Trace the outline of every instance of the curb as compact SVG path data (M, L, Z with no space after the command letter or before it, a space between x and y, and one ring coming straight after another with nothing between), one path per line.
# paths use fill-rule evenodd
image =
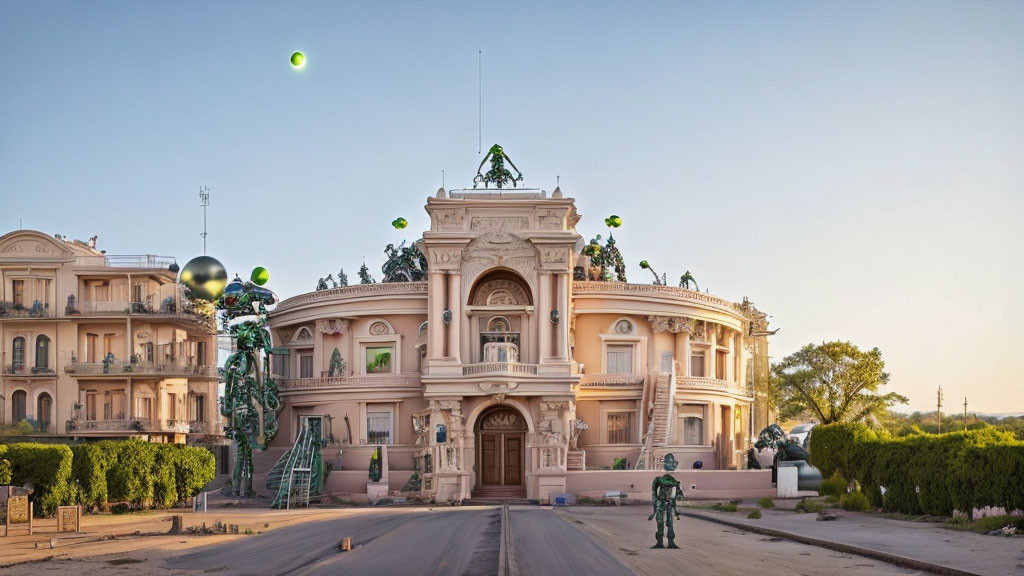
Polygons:
M902 567L920 570L947 576L985 576L975 573L961 570L867 548L863 548L835 542L752 525L697 513L681 511L680 515L711 522L764 535L781 538L840 552L854 554L882 561Z
M511 535L509 523L509 506L507 501L502 504L501 511L501 532L499 552L499 559L498 576L518 576L518 569L514 565L512 560L513 556L512 548Z

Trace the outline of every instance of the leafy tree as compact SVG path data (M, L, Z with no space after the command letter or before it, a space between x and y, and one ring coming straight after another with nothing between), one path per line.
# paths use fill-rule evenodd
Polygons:
M889 374L885 372L881 352L877 348L864 352L851 343L836 341L817 345L809 344L772 367L773 374L783 398L783 411L807 411L822 424L858 421L870 415L881 413L895 404L908 402L907 398L895 392L880 394L879 389L889 382Z

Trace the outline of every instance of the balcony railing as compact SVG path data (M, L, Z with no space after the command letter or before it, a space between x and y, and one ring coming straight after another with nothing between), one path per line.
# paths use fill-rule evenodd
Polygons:
M119 376L150 376L175 377L217 378L219 374L217 366L204 366L170 363L139 362L135 363L119 361L107 362L72 362L66 365L64 369L66 373L76 376L96 376L100 375Z
M358 375L343 377L299 378L278 380L278 385L281 390L322 389L364 388L377 387L404 387L413 388L421 386L418 374L382 374L378 375Z
M48 303L43 303L35 300L31 306L26 306L19 304L13 304L10 302L0 302L0 318L49 318L54 316Z
M106 266L113 267L136 268L154 269L161 268L166 269L176 262L175 258L171 257L152 255L106 255L105 260Z
M538 375L538 365L534 364L527 364L515 362L485 362L483 363L469 364L462 366L462 372L464 376L473 376L493 374L532 375Z
M628 374L596 374L584 376L581 380L580 386L586 388L617 388L642 387L646 378L642 375Z
M136 418L128 419L123 418L119 419L95 420L84 420L74 419L66 421L65 429L66 433L119 432L128 432L147 433L154 432L177 433L190 433L194 423L186 420L166 420L156 421L146 418Z
M53 369L46 367L40 367L36 366L31 368L22 363L15 363L13 364L4 366L4 373L10 375L16 375L21 377L34 378L56 378L56 373Z
M188 422L189 429L189 433L196 434L207 434L215 432L216 428L209 422L192 420Z
M751 388L739 382L734 382L708 377L701 377L686 376L677 378L677 386L681 388L718 390L751 396L753 392Z

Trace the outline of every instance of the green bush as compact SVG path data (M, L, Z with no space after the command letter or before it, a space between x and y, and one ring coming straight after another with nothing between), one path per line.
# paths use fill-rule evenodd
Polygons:
M747 516L748 519L759 519L762 517L761 512L759 509L755 509L751 511L750 511Z
M0 459L0 485L6 485L10 484L12 475L11 466L9 461L5 459Z
M840 496L839 502L842 509L849 511L866 511L872 508L867 496L858 491L845 493Z
M108 471L107 480L110 502L127 502L139 507L149 507L154 501L154 476L156 445L141 440L133 439L128 441L107 443L111 451L115 456L115 462Z
M765 509L770 509L775 507L775 504L772 498L768 497L761 497L758 501L758 507Z
M1002 506L1009 510L1024 509L1024 442L1017 441L1012 434L993 427L935 435L916 433L894 438L874 432L861 424L832 424L816 427L811 439L812 463L827 477L838 473L859 483L870 504L892 512L949 516L956 510L968 511L975 507ZM828 494L834 489L830 479L822 483L821 494Z
M107 474L115 456L108 447L112 443L106 442L91 444L85 444L73 447L72 478L77 488L80 503L87 507L106 508L108 500Z
M804 497L795 507L795 511L801 513L816 513L824 511L824 507L820 502L809 500Z
M181 447L171 444L162 444L157 446L154 455L154 467L152 472L153 480L153 506L159 508L171 508L178 500L175 473L175 463Z
M839 497L846 493L849 483L838 471L829 478L822 481L819 488L819 495L826 496L834 496Z
M175 461L175 470L177 501L187 501L197 494L201 489L216 477L216 462L213 453L203 448L195 447L180 447L180 451Z
M15 443L6 445L3 458L10 462L11 484L20 485L30 484L33 488L31 498L35 505L36 515L49 516L56 512L57 506L73 502L75 494L70 481L72 466L72 452L68 446L57 444Z
M729 503L729 504L717 503L711 507L714 510L726 512L735 512L739 509L736 504Z

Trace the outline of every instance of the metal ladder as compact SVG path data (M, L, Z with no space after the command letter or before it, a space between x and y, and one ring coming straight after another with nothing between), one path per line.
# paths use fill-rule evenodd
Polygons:
M309 430L308 426L303 426L293 447L282 456L271 470L266 486L276 494L271 507L289 509L296 506L308 506L311 499L322 495L323 487L323 465L320 441Z

